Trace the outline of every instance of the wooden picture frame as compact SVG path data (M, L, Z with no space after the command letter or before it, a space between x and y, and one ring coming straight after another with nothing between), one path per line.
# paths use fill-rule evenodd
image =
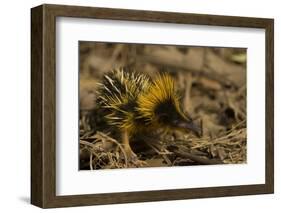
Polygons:
M55 5L42 5L31 9L31 110L32 114L31 121L31 204L44 208L91 205L140 202L171 200L228 196L262 194L273 193L274 189L274 78L274 23L273 19L256 18L224 16L161 12L133 10ZM111 193L61 196L56 196L56 65L56 17L88 18L134 21L187 24L217 26L241 27L265 29L266 39L266 131L266 135L265 139L266 143L265 154L266 152L265 184L200 188L163 190L153 191L142 191L115 193Z

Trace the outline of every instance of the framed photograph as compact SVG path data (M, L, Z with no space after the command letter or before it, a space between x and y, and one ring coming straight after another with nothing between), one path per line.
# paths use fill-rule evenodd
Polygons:
M56 5L42 5L31 9L31 108L32 112L31 153L31 203L43 208L122 203L155 201L274 193L274 19L192 14Z

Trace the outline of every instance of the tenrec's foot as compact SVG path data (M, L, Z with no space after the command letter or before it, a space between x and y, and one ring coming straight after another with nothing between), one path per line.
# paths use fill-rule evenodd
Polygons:
M134 165L132 166L141 167L147 166L147 163L145 161L139 160L136 154L131 150L127 152L126 151L127 159L128 163Z
M137 159L138 160L131 161L133 165L135 165L137 167L143 167L147 166L147 162Z

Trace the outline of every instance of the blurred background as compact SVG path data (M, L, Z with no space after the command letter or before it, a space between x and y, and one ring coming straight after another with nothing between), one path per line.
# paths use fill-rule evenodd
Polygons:
M205 153L204 158L212 159L213 158L219 159L224 163L246 163L246 74L247 50L243 48L196 47L192 46L159 45L143 44L106 43L98 42L88 42L80 41L79 45L80 67L80 135L84 135L92 129L86 123L88 113L95 108L97 83L100 82L104 74L114 68L127 67L133 70L147 74L153 79L157 72L167 72L175 78L176 86L182 97L181 102L184 110L188 112L195 119L202 121L203 131L203 138L199 139L193 139L187 147L190 152L196 151ZM174 141L184 140L188 142L189 136L175 132L170 137ZM191 159L191 164L195 163Z

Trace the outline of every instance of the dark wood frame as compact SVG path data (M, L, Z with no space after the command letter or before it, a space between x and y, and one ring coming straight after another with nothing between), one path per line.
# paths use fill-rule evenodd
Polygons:
M31 115L31 198L31 203L42 208L105 204L170 200L224 196L231 196L274 193L274 20L270 19L226 16L175 13L148 11L70 6L56 5L42 5L31 9ZM55 66L56 60L55 56L56 48L56 43L55 39L56 31L56 17L70 17L121 20L170 23L204 25L258 28L265 29L266 35L266 129L266 169L266 183L257 185L229 186L188 189L179 189L150 191L115 193L80 195L56 196L56 114L56 71Z

